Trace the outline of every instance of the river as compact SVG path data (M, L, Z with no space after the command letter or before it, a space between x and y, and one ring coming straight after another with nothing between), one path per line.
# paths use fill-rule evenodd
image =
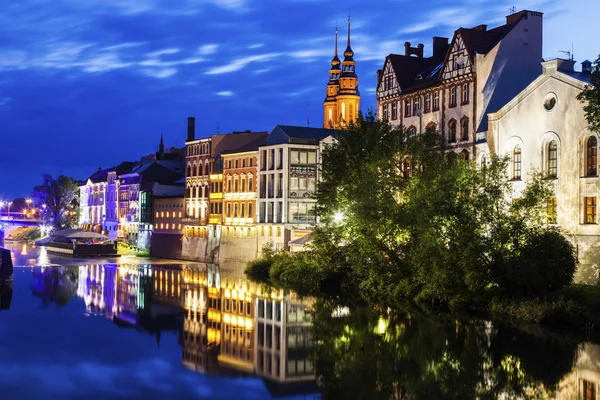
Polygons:
M580 332L548 330L536 325L522 326L474 319L424 315L403 311L377 310L371 307L349 308L319 299L300 299L289 293L264 288L247 281L239 268L193 263L175 263L163 260L134 258L80 260L47 254L44 249L9 243L15 266L13 288L3 288L0 304L0 389L1 399L207 399L518 399L549 399L600 400L600 347L597 340Z

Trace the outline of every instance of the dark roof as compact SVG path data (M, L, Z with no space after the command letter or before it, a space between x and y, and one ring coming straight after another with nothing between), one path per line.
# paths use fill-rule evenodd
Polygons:
M237 147L236 148L224 151L220 154L224 155L227 154L233 154L238 153L258 150L261 145L264 145L265 141L268 136L268 132L260 132L255 135L256 137L250 141Z
M315 145L319 143L319 141L329 136L337 136L338 131L331 129L305 127L297 126L277 125L273 130L265 142L265 145L271 145L287 143L304 144L310 144Z
M490 30L485 30L460 28L457 31L461 36L467 50L471 58L476 54L487 54L500 40L518 21L517 22L500 26Z
M583 82L589 84L590 82L590 74L587 74L580 71L566 71L562 70L558 72L560 72L570 76Z
M211 156L214 157L218 154L223 154L231 152L237 152L239 148L245 147L250 144L252 146L257 142L263 140L268 136L268 132L264 131L252 132L254 131L245 131L241 132L236 132L225 134L217 134L211 136Z
M97 171L88 178L92 183L106 182L107 180L108 173L112 172L116 172L117 176L125 173L133 167L137 163L131 162L123 162L114 167L109 168Z
M440 57L434 57L422 58L411 56L391 54L387 57L386 62L390 61L401 90L405 93L423 89L429 87L434 86L437 82L443 61Z

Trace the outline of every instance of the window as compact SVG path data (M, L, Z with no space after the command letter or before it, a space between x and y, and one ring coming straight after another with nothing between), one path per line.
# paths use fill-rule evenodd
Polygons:
M383 120L387 121L388 119L389 121L388 108L388 104L384 104L383 109Z
M392 120L396 120L398 116L397 115L397 102L393 102L392 105Z
M462 104L468 104L469 102L469 85L468 83L464 83L462 87Z
M455 86L451 88L450 93L450 102L449 106L451 107L455 107L457 104L457 87Z
M514 147L513 154L513 158L512 156L513 164L513 180L521 180L521 166L522 158L521 147L518 145Z
M247 178L243 177L241 179L241 192L246 192L246 179Z
M431 111L431 93L427 93L425 96L424 105L424 112L426 113Z
M234 218L236 218L240 215L238 213L239 207L238 203L235 203L234 206Z
M418 116L421 110L420 97L420 96L416 96L414 99L413 115Z
M433 95L433 109L434 111L438 111L439 109L439 93L437 90Z
M245 213L246 207L245 203L241 203L241 215L239 215L243 218L247 217L246 216Z
M431 122L426 126L426 132L429 133L435 133L437 127L435 123Z
M595 224L596 222L596 197L585 197L584 199L585 211L585 224Z
M242 159L242 167L246 167L246 159L244 159L246 158Z
M596 400L596 390L594 382L586 381L588 380L583 380L582 388L583 390L583 400Z
M226 213L226 217L231 217L231 203L228 203L226 207L227 212Z
M405 102L405 117L410 117L411 115L411 99L406 99Z
M455 120L451 120L449 123L448 141L449 143L453 143L456 142L456 125L457 125Z
M548 145L547 152L547 176L550 178L557 178L557 144L556 140L552 140Z
M248 178L248 191L251 192L253 191L253 178L254 177L250 176Z
M234 192L239 192L239 180L237 176L234 179Z
M249 218L253 218L253 205L252 203L248 203L248 216Z
M547 199L546 206L547 223L550 224L556 224L557 222L557 199L554 197Z
M465 141L469 139L469 122L468 118L463 118L461 122L461 140Z
M409 127L408 131L410 136L412 136L416 135L416 127L412 126L410 127Z
M586 176L597 176L597 140L595 136L590 136L587 141L586 152Z
M227 179L227 192L231 192L232 190L232 180L231 176L228 176Z

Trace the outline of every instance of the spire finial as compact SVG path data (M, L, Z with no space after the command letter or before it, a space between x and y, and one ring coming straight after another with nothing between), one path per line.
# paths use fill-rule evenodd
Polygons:
M334 57L337 57L338 55L338 29L337 20L336 22L335 39L335 46L334 53Z
M350 27L351 17L349 12L348 19L348 47L350 47Z

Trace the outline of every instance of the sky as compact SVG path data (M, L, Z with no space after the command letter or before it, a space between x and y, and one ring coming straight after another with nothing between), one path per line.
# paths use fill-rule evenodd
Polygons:
M196 137L247 129L270 132L277 124L322 126L323 105L337 22L340 30L340 52L345 49L348 13L352 21L351 32L363 112L375 106L376 73L389 53L403 53L403 42L424 43L426 56L431 54L431 36L451 37L457 28L488 24L490 28L503 24L512 7L544 12L544 58L567 57L559 51L573 48L576 61L596 60L600 47L594 40L600 33L595 16L600 15L600 2L584 0L507 1L503 0L348 0L344 2L320 0L0 0L0 200L29 195L43 173L64 174L83 180L97 170L155 152L162 133L167 147L184 145L188 116L196 116Z

